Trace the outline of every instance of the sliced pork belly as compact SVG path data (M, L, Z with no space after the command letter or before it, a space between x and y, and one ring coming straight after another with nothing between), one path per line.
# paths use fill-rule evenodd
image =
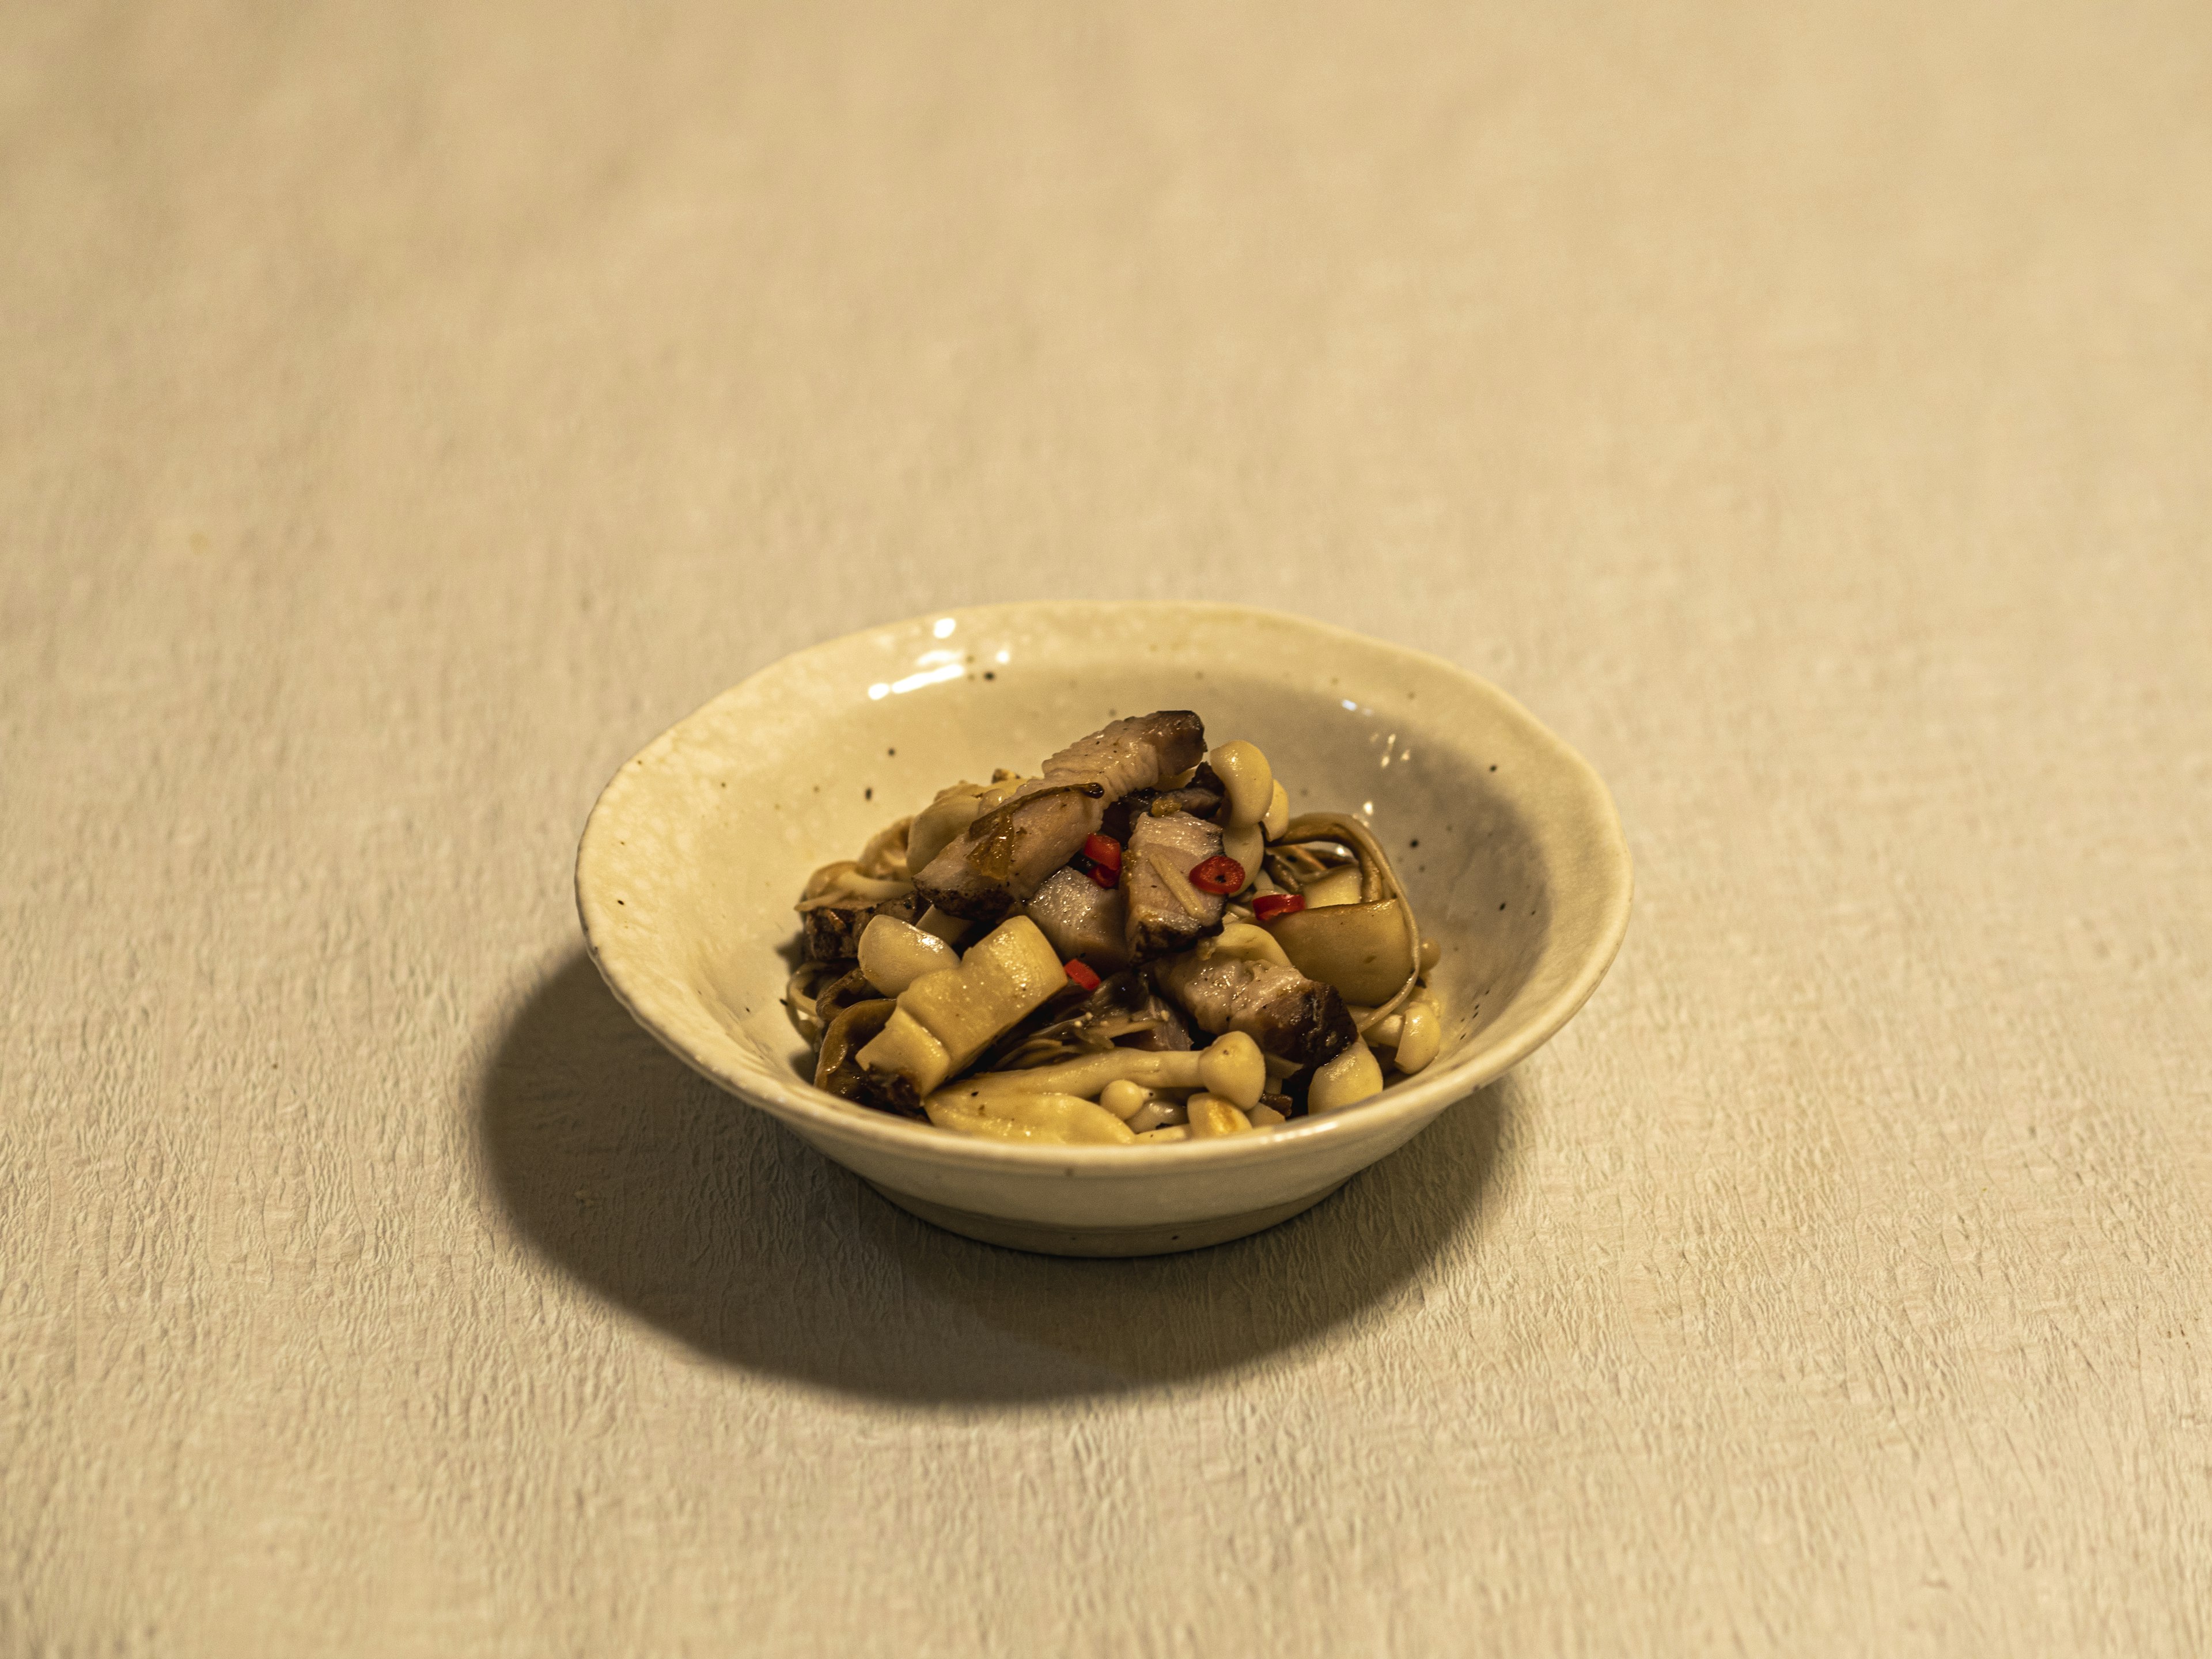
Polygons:
M1201 1030L1214 1036L1233 1030L1252 1036L1265 1053L1303 1065L1319 1065L1352 1044L1357 1031L1337 991L1289 969L1263 961L1224 957L1205 963L1191 953L1156 964L1151 972L1163 990L1188 1013Z
M1029 899L1100 828L1106 808L1133 788L1152 788L1197 764L1206 750L1202 721L1189 711L1162 711L1115 721L1048 758L1039 776L1024 782L1006 802L980 815L915 878L923 901L951 915L976 921L993 921L1013 903Z
M1201 890L1188 879L1193 867L1223 851L1223 832L1218 825L1180 811L1158 815L1149 811L1135 817L1123 855L1121 885L1127 901L1127 939L1130 958L1139 962L1186 950L1201 938L1218 931L1224 907L1224 896Z
M1118 888L1105 889L1074 867L1064 867L1054 872L1027 902L1027 912L1062 959L1080 958L1098 969L1117 968L1127 963L1127 902Z

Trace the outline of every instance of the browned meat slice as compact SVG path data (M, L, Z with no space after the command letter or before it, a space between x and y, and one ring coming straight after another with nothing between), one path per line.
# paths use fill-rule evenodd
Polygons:
M1206 752L1203 722L1194 712L1161 711L1121 719L1071 744L1047 760L1035 785L1047 787L1059 781L1099 782L1110 802L1137 788L1157 787L1164 781L1197 766Z
M829 962L854 958L857 956L859 937L872 919L879 915L913 923L922 911L915 894L909 892L893 898L872 902L861 900L849 905L832 904L820 906L802 911L805 953L809 962Z
M1197 764L1206 749L1202 721L1189 711L1163 711L1117 720L1047 759L1039 776L1023 783L1006 802L980 815L954 842L935 855L915 879L923 900L950 915L977 921L993 921L1014 902L1026 900L1100 828L1105 808L1133 788L1152 788Z
M1074 867L1064 867L1054 872L1027 902L1027 912L1062 959L1081 958L1097 969L1121 966L1127 960L1126 901L1118 888L1106 889Z
M1266 1053L1304 1065L1318 1065L1341 1052L1353 1042L1357 1030L1335 989L1303 976L1293 969L1261 961L1227 957L1201 963L1194 953L1159 963L1152 970L1156 981L1210 1036L1237 1030L1251 1036Z
M1224 906L1224 896L1200 890L1189 880L1190 870L1223 850L1223 832L1218 824L1177 811L1163 815L1148 812L1135 818L1123 856L1121 885L1128 902L1127 936L1130 957L1139 962L1185 950L1201 938L1218 931Z
M1103 788L1070 783L1018 796L979 817L969 830L936 857L916 881L919 891L946 914L982 922L994 921L1012 905L1030 896L1054 871L1064 866L1097 827L1103 814Z

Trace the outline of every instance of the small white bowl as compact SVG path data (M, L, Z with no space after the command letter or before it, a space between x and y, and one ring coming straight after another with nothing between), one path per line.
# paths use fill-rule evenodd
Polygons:
M1029 1250L1083 1255L1146 1255L1198 1248L1254 1232L1304 1211L1549 1039L1587 1000L1617 953L1631 908L1631 861L1609 794L1589 765L1501 691L1438 659L1296 617L1229 605L1036 603L945 612L854 635L791 655L726 692L651 742L609 782L586 825L576 867L579 908L592 957L617 998L676 1055L916 1215L965 1236ZM1444 1051L1428 1069L1353 1109L1223 1140L1133 1148L1036 1146L981 1141L844 1102L811 1086L812 1055L781 1006L798 922L792 906L807 875L960 778L987 781L994 765L1020 769L1117 715L1181 707L1200 712L1212 742L1245 737L1266 750L1297 810L1365 812L1410 890L1423 931L1443 946L1431 982L1446 1012Z

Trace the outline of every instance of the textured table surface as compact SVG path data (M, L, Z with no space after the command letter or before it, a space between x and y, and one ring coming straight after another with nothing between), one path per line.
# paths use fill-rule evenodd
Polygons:
M0 1652L13 1654L2193 1653L2212 1644L2212 11L2173 3L1433 8L432 4L17 4L0 32ZM787 650L877 620L1004 597L1239 598L1331 619L1456 660L1520 695L1611 781L1639 862L1639 908L1612 978L1560 1039L1320 1209L1267 1237L1193 1257L1115 1265L1024 1258L929 1231L677 1067L614 1007L578 951L568 866L599 784L657 729Z

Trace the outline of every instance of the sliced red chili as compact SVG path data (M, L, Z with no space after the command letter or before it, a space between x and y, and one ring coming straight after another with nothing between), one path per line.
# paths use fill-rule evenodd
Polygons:
M1308 902L1301 894L1268 894L1255 897L1251 903L1256 919L1263 923L1303 910Z
M1208 893L1226 896L1240 890L1244 884L1246 872L1240 863L1224 854L1216 854L1197 864L1189 872L1188 878L1194 885Z
M1122 860L1121 844L1113 837L1101 834L1092 834L1087 837L1083 848L1070 860L1070 866L1104 889L1111 890L1117 886Z
M1068 961L1065 968L1066 977L1086 992L1096 990L1102 982L1100 976L1080 959Z

